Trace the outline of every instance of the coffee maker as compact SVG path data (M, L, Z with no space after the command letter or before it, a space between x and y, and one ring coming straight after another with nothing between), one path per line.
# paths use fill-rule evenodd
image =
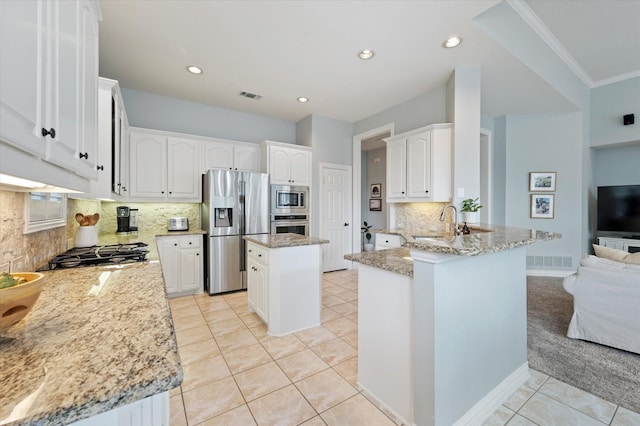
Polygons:
M130 208L126 206L119 206L115 209L117 209L117 229L116 234L123 235L130 233Z

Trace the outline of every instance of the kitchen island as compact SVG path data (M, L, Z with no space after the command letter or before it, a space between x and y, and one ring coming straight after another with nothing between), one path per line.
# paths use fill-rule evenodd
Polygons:
M134 424L141 420L151 424L168 424L168 391L180 385L183 377L160 265L156 260L122 265L94 266L45 272L43 291L31 312L17 324L0 332L0 384L0 425L49 425L68 424L79 421L78 425L109 424ZM129 422L120 423L125 416Z
M272 235L268 234L254 235L242 237L247 241L248 306L250 310L255 312L267 325L269 335L280 336L321 325L321 310L322 256L321 245L330 241L289 233Z
M526 320L526 245L559 238L560 234L496 226L483 226L468 235L444 235L432 230L385 230L404 236L404 247L376 252L347 255L346 259L360 263L358 292L359 326L358 385L399 419L408 424L427 425L480 424L493 413L499 405L528 379Z

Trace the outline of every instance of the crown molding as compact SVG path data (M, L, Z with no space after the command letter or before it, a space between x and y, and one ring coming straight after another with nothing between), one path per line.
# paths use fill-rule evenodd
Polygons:
M534 31L552 50L560 59L589 89L593 88L596 84L574 58L528 5L525 0L506 0L507 2Z

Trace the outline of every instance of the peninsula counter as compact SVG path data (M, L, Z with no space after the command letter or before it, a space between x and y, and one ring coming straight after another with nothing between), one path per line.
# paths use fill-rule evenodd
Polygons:
M395 230L406 239L403 248L348 255L344 258L359 263L358 307L359 317L358 385L403 422L420 426L427 425L481 424L510 395L528 380L526 320L526 245L560 238L560 234L531 230L484 225L481 231L467 235L447 236L428 230Z

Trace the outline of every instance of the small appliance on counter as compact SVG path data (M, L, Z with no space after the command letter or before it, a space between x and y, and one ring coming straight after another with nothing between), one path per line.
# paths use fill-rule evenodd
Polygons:
M127 235L130 231L130 208L126 206L119 206L116 208L117 212L117 228L116 235Z
M168 231L188 231L189 229L188 217L174 217L168 219Z
M130 210L129 223L129 231L132 233L137 233L138 231L138 217L139 210L137 209L131 208Z

